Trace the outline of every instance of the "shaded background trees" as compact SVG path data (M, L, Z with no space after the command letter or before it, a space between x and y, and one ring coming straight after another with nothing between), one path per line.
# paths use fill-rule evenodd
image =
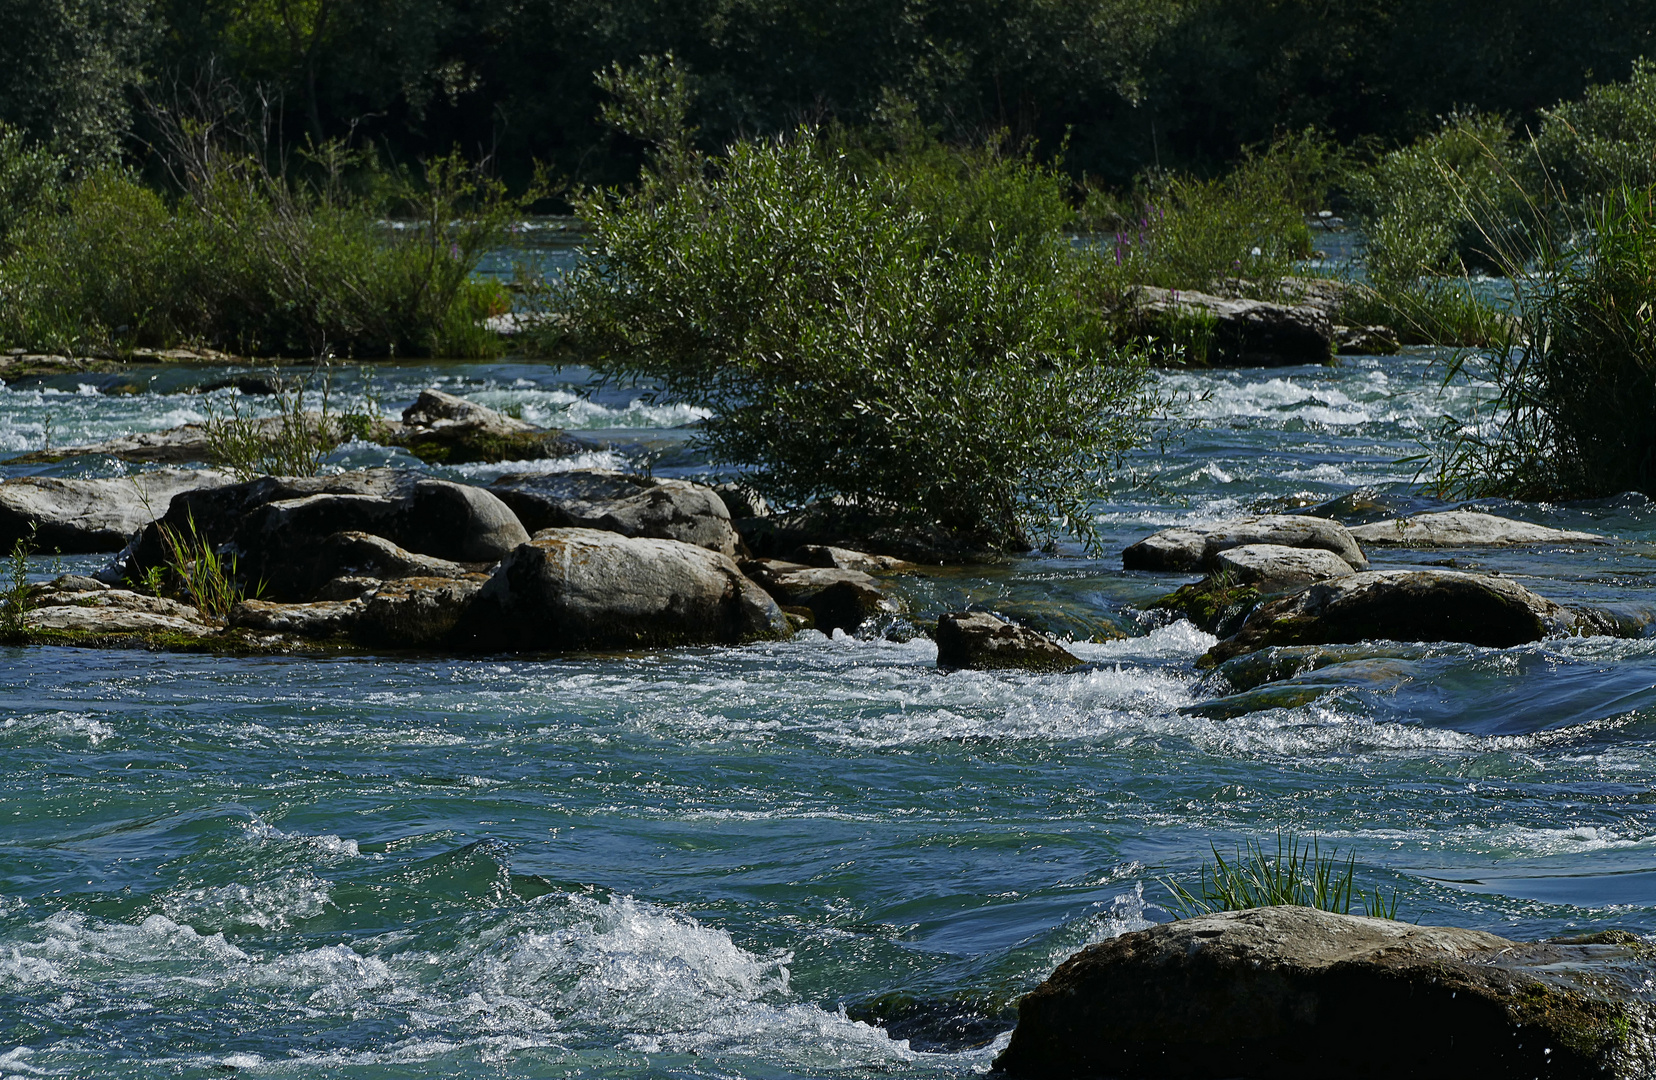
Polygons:
M908 99L949 137L1002 127L1055 153L1068 135L1067 168L1121 186L1148 168L1209 170L1278 132L1316 125L1345 141L1370 136L1390 144L1434 128L1438 115L1468 106L1507 114L1521 126L1541 107L1580 93L1588 83L1626 78L1634 58L1651 51L1656 0L1252 0L505 0L42 0L0 0L0 116L78 160L116 152L137 85L192 84L210 76L258 87L273 101L285 140L355 135L403 162L451 149L492 156L503 176L522 184L537 159L580 181L615 181L635 175L643 148L606 133L595 120L599 98L591 73L613 62L672 51L697 78L698 124L710 146L736 135L787 130L804 117L862 122L893 97Z

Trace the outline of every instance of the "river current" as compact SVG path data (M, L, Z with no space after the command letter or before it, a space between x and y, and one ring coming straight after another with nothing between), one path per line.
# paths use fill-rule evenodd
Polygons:
M1441 392L1431 355L1344 359L1339 366L1163 375L1197 398L1183 439L1140 452L1102 516L1104 558L1076 551L900 578L913 625L971 603L1078 636L1078 674L937 673L932 643L904 633L583 658L225 658L157 653L0 649L0 1077L963 1077L985 1072L1012 1025L1014 1001L1082 945L1171 917L1165 879L1188 882L1209 852L1293 830L1355 857L1359 885L1398 892L1400 917L1529 937L1592 928L1656 929L1656 641L1576 637L1503 650L1439 644L1329 667L1241 708L1210 706L1226 688L1193 666L1211 636L1142 614L1142 605L1191 578L1122 572L1119 548L1164 525L1319 504L1362 491L1393 507L1425 508L1405 459L1444 413L1475 421L1476 388ZM614 388L584 397L585 372L512 363L340 369L333 407L399 409L432 385L611 445L572 464L708 475L686 438L697 413ZM1445 560L1506 574L1559 601L1637 606L1656 599L1656 505L1627 496L1580 505L1480 504L1498 513L1615 538L1602 548L1370 553L1377 568ZM228 398L179 393L224 372L155 370L21 382L0 391L0 456L199 420ZM0 462L1 474L115 475L127 467L94 460L31 468ZM401 453L358 444L339 451L337 464L418 464ZM99 566L102 557L34 558L36 577ZM497 465L438 473L487 481Z

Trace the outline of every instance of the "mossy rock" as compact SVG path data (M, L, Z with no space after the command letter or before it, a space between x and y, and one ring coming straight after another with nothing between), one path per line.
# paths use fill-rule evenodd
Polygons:
M392 441L428 464L447 465L550 459L568 457L592 448L592 444L569 436L560 431L503 433L495 431L471 431L457 429L409 436L393 436Z
M1260 601L1261 595L1256 588L1217 577L1210 577L1188 585L1150 604L1150 609L1170 611L1182 615L1199 628L1223 638L1236 632Z

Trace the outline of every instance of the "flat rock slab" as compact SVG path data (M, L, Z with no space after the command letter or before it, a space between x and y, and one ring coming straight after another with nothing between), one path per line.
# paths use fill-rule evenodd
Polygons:
M1650 948L1628 935L1610 937L1628 944L1520 943L1475 930L1413 925L1289 906L1201 916L1124 935L1076 953L1020 1003L1017 1027L995 1066L1012 1077L1204 1080L1290 1075L1368 1078L1425 1077L1465 1080L1648 1077L1655 1066L1653 1002L1637 990L1653 972Z
M55 587L36 596L34 609L25 613L24 624L29 630L49 630L111 635L180 633L195 636L217 633L217 629L193 606L169 599L100 586L79 591Z
M1590 533L1555 529L1478 512L1466 511L1444 511L1418 514L1376 522L1351 528L1352 535L1365 544L1427 548L1540 544L1601 544L1610 542L1605 537Z
M1510 647L1574 629L1581 617L1509 579L1447 570L1389 570L1366 572L1312 584L1301 591L1258 607L1234 636L1216 645L1203 659L1209 665L1271 645L1350 644L1378 639L1413 642L1459 642L1488 647Z
M1229 549L1252 545L1269 545L1324 550L1334 553L1356 570L1365 570L1369 564L1353 534L1340 523L1306 515L1263 515L1203 525L1166 528L1124 549L1123 567L1130 570L1194 572L1215 570L1218 553Z
M1228 574L1239 583L1253 586L1263 593L1283 592L1316 581L1349 576L1355 572L1350 564L1333 552L1317 548L1298 548L1272 544L1254 544L1221 550L1215 559L1217 573Z
M100 479L17 478L0 483L0 550L9 550L19 538L31 542L38 551L53 553L119 552L137 531L165 513L173 496L185 491L218 487L230 482L229 475L216 471L161 469L125 477Z
M947 613L939 619L935 637L938 647L937 667L946 670L1025 670L1041 672L1062 672L1084 663L1058 643L1039 633L981 612Z
M734 556L740 542L723 499L714 489L682 480L655 478L604 470L583 470L548 474L513 474L501 477L488 490L510 506L531 533L548 528L594 528L626 536L676 540Z

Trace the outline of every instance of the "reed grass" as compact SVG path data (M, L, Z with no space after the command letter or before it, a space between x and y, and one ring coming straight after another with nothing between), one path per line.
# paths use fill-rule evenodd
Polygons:
M331 372L324 371L320 381L320 410L312 413L305 408L305 395L315 375L315 371L305 376L287 379L275 376L279 389L272 399L275 406L274 416L243 416L239 399L231 398L228 415L213 410L205 426L210 456L215 462L229 469L241 482L266 475L289 476L315 476L320 472L327 454L342 440L342 423L331 412Z
M1203 862L1195 890L1165 878L1162 883L1172 895L1174 910L1182 917L1271 906L1302 906L1349 915L1354 901L1371 917L1395 919L1398 903L1396 892L1386 898L1377 887L1372 893L1362 893L1355 884L1355 855L1340 863L1336 849L1324 854L1315 835L1303 843L1295 834L1278 832L1274 853L1255 840L1239 846L1229 859L1212 846L1213 862Z
M237 577L237 557L222 555L198 533L191 514L182 528L162 523L158 528L164 547L164 565L177 594L191 602L205 617L223 619L234 606L245 598L245 592Z
M32 596L34 588L28 581L28 559L33 550L32 539L34 534L32 528L29 536L16 538L9 554L9 582L0 597L0 639L15 640L24 636L26 632L25 616L32 607Z

